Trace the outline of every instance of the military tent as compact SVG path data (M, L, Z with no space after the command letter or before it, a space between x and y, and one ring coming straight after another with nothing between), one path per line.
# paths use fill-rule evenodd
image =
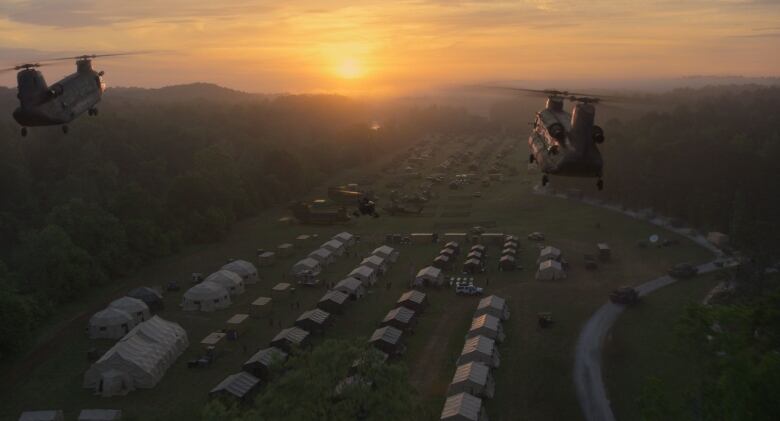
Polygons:
M495 386L494 380L490 373L490 368L485 364L478 362L471 362L458 366L452 381L448 388L447 394L450 396L460 393L468 393L475 396L483 398L492 398L494 394Z
M482 298L478 304L477 309L475 312L475 317L484 314L489 314L501 320L508 320L510 316L510 311L504 299L495 295L490 295L490 296Z
M122 310L131 315L134 319L135 324L140 323L150 318L151 314L149 308L142 300L135 298L125 296L111 302L108 307Z
M243 364L242 369L256 377L267 381L270 376L270 369L274 363L283 363L288 358L288 354L279 348L269 347L258 351Z
M343 255L346 250L346 247L344 243L340 241L335 239L331 239L321 245L321 247L331 251L335 256L339 256Z
M362 297L365 293L365 288L360 280L352 277L349 277L342 280L337 283L334 289L339 291L348 295L351 299L356 300Z
M270 346L279 348L288 352L294 347L292 346L304 347L308 346L310 340L310 336L309 332L298 327L291 327L282 330L271 341Z
M483 336L494 340L497 342L503 342L505 335L501 324L500 319L488 314L482 314L473 318L471 326L467 334L467 337Z
M224 265L221 269L233 272L241 277L241 278L245 284L253 284L258 282L259 280L258 272L255 266L251 263L247 261L243 260L233 260Z
M205 281L195 285L184 293L181 306L186 311L214 311L220 309L229 307L232 303L229 292L221 284Z
M332 322L331 314L321 309L317 308L305 312L300 315L295 322L294 325L306 331L314 333L321 332Z
M260 385L260 379L247 372L242 371L228 376L208 393L212 398L217 396L234 399L240 402L251 402L254 396L259 389Z
M122 410L106 409L83 409L80 413L78 417L77 421L120 421L122 418Z
M127 296L130 297L142 300L147 306L151 312L155 312L164 309L164 303L162 299L162 295L156 290L152 288L146 287L139 287L133 289L127 293Z
M354 245L356 241L356 239L354 235L348 232L342 232L340 233L335 235L332 239L342 242L346 247L350 247Z
M471 362L480 362L494 368L500 367L500 355L498 351L494 340L483 336L474 336L466 340L460 356L456 364L461 365Z
M231 296L242 294L245 290L244 280L237 273L227 270L220 270L213 273L205 278L204 282L212 282L220 285L228 291Z
M418 314L422 312L427 305L427 298L426 294L420 291L416 290L411 290L403 293L400 297L397 302L397 306L402 306L413 310Z
M385 259L389 262L392 263L396 262L399 256L399 252L392 248L386 245L383 245L373 250L372 255L376 255Z
M435 267L431 266L427 266L419 271L416 276L414 282L414 286L443 286L445 282L444 277L441 270Z
M374 284L377 280L377 271L373 268L367 265L363 265L356 268L348 274L349 277L353 277L359 280L366 286L370 286Z
M292 268L291 272L294 276L307 271L316 277L321 271L321 266L319 262L311 257L307 257L295 263Z
M563 268L560 262L553 260L547 260L540 263L538 270L536 274L536 279L545 281L560 280L568 278Z
M487 421L488 417L486 412L482 405L481 399L468 393L460 393L451 396L446 399L441 415L440 420L445 421Z
M310 253L308 257L315 260L323 267L327 266L331 264L335 261L335 256L333 252L329 249L323 248L319 248Z
M372 345L389 356L401 355L405 350L401 340L403 333L402 331L391 326L386 326L376 329L369 340Z
M134 317L125 311L117 308L109 307L96 313L90 318L88 327L89 337L93 339L103 338L108 339L119 339L129 332L136 324Z
M324 294L317 304L317 307L332 314L341 314L346 304L349 297L346 293L336 290L330 290Z

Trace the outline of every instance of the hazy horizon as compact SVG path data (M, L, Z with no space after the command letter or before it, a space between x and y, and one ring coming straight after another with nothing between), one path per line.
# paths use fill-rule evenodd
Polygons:
M639 5L628 1L594 1L587 4L562 0L490 1L411 0L396 2L365 1L356 6L340 0L323 7L315 1L299 0L281 3L259 0L243 0L219 7L203 0L155 2L146 0L129 3L122 2L78 0L72 2L0 0L0 62L4 68L19 63L67 55L123 51L169 51L148 55L97 60L94 67L105 70L109 86L159 87L200 81L248 92L329 93L376 96L401 95L437 86L496 80L555 81L661 80L696 75L778 76L780 66L780 3L767 0L695 0L683 2L656 0ZM49 83L72 71L72 64L44 68ZM14 72L0 73L0 85L15 86Z

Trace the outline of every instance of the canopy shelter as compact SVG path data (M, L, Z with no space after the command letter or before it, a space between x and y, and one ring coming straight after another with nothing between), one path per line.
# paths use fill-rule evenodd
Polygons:
M442 286L445 282L443 274L441 270L435 267L431 266L427 266L419 271L416 276L414 282L414 286Z
M253 284L258 282L259 280L258 272L255 266L251 263L245 260L231 260L220 269L229 271L239 275L245 284Z
M323 248L319 248L310 253L308 257L315 260L323 267L327 266L331 264L335 261L335 256L333 252L329 249Z
M290 327L279 332L273 339L270 344L270 346L279 348L289 352L296 346L299 347L304 347L308 346L310 340L310 336L309 332L298 327Z
M465 364L458 366L452 381L448 388L447 394L450 396L464 392L482 398L492 398L495 390L495 383L488 366L479 362L470 362Z
M499 343L504 341L505 335L500 320L498 318L488 314L483 314L473 317L471 326L467 334L467 337L483 336L494 340Z
M295 322L295 326L312 333L322 332L332 321L331 314L318 308L304 312L300 315Z
M181 305L184 311L213 311L229 307L232 303L229 292L221 284L205 281L195 285L184 293Z
M494 368L500 367L500 356L494 340L480 335L466 339L463 349L457 362L458 366L470 362L480 362Z
M356 241L356 239L354 235L348 232L342 232L332 237L332 239L342 242L346 247L350 247L354 245Z
M231 296L242 294L245 290L244 281L239 275L232 271L221 269L205 278L204 282L211 282L220 285L228 291Z
M475 312L475 317L484 314L488 314L501 320L508 320L510 316L510 311L504 299L495 295L490 295L490 296L482 298L478 304L477 309Z
M366 287L373 285L377 280L377 271L373 268L367 265L363 265L356 268L349 273L347 276L355 278L361 281Z
M328 290L317 303L317 307L331 314L341 314L343 311L349 297L346 293L336 290Z
M362 282L354 277L349 277L342 280L337 283L334 289L343 293L347 294L351 299L356 300L363 297L365 294L365 288Z
M130 290L126 296L142 300L147 306L151 312L156 312L162 310L164 307L162 296L157 290L149 287L140 287Z
M273 347L269 347L258 351L253 355L243 364L242 369L256 377L266 381L270 379L271 370L274 366L274 364L281 364L288 359L288 354L279 348Z
M343 255L346 250L346 247L344 243L340 241L335 239L331 239L321 245L321 249L322 248L329 250L333 253L333 255L337 257Z
M227 398L234 399L240 402L251 402L259 389L261 382L258 378L249 373L242 371L228 376L209 392L209 397L214 397L218 396Z
M560 262L555 260L547 260L539 264L538 270L536 274L536 279L539 280L545 281L562 280L567 278L566 272L564 270Z
M122 418L122 411L114 409L83 409L79 414L77 421L120 421Z
M386 326L376 329L369 340L372 345L389 356L401 355L405 349L401 341L403 333L402 331L391 326Z
M104 396L122 395L138 388L153 388L162 378L166 371L189 345L186 332L178 324L164 320L157 316L153 317L137 326L120 340L85 372L83 387L94 389L97 394Z
M108 307L121 310L131 315L134 320L134 324L140 323L150 318L152 316L148 306L143 301L139 299L125 296L111 302Z
M360 262L361 266L367 266L373 268L377 272L379 276L385 273L387 269L387 263L385 259L379 256L375 255L370 256L365 258Z
M444 405L441 415L440 420L445 421L488 421L488 417L486 412L482 405L481 399L468 393L458 393L447 398Z
M415 311L402 306L401 307L397 307L389 311L381 322L381 326L391 326L403 331L412 330L416 322Z
M428 304L427 299L427 295L421 291L415 290L411 290L403 293L397 301L397 305L405 307L415 311L418 314L422 312Z
M90 318L88 327L89 337L93 339L103 338L108 339L118 339L124 336L136 325L135 318L125 311L117 308L109 307L96 313Z
M371 254L379 256L385 259L389 262L392 263L396 262L399 256L399 252L392 248L386 245L382 245L374 250Z

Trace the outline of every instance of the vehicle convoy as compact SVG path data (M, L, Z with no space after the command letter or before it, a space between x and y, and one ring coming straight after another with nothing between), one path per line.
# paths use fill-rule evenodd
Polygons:
M675 278L682 279L687 279L692 278L698 274L698 269L694 265L687 263L681 263L674 266L668 271L669 275Z

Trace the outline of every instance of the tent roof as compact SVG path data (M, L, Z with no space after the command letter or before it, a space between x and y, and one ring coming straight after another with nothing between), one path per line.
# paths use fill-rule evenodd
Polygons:
M407 324L411 322L414 317L415 313L414 311L405 307L396 307L388 312L384 318L382 322L388 322L392 320L396 320L402 323Z
M486 385L489 377L489 367L483 363L477 362L471 362L464 364L457 367L455 374L451 383L454 384L466 381L470 381L480 385Z
M354 238L354 235L348 232L342 232L336 235L332 238L341 241L348 241Z
M224 265L221 269L230 271L235 273L242 277L255 276L258 272L255 266L251 263L245 260L235 260Z
M134 319L129 313L121 309L113 307L108 307L94 314L90 319L90 324L93 325L103 326L112 325L119 325L133 321Z
M161 295L157 290L149 287L139 287L131 290L127 293L127 296L144 300L154 301L163 299Z
M209 281L204 281L197 284L184 293L184 298L189 300L198 301L223 297L228 295L228 291L222 285Z
M349 277L342 280L337 283L336 287L344 287L350 290L355 290L359 288L362 284L362 282L361 281L357 279L352 277Z
M470 354L468 353L477 352L488 355L492 355L494 350L495 342L491 339L481 335L478 335L471 338L468 338L465 342L461 355Z
M415 290L411 290L402 294L398 301L400 303L408 300L419 304L423 303L426 297L426 294L420 291Z
M515 257L514 257L510 255L505 255L500 258L500 261L516 261Z
M305 312L300 315L296 321L300 321L308 319L318 324L323 324L327 321L331 314L321 309L317 308L318 309L313 309Z
M432 266L427 266L419 271L417 274L417 277L421 277L438 278L441 274L441 270Z
M336 290L327 291L319 301L319 302L328 301L332 301L341 304L345 302L348 298L348 295L340 291Z
M495 295L491 295L482 299L481 299L478 305L477 309L490 308L495 308L501 310L503 310L506 305L505 299Z
M260 380L251 374L242 371L228 376L213 389L212 388L211 393L218 392L227 392L239 398L243 398L255 388L260 382Z
M386 326L375 330L371 337L369 342L383 341L391 344L395 344L399 342L402 335L402 331L391 326Z
M246 364L259 363L267 367L276 359L280 360L284 360L288 357L287 353L280 349L275 347L269 347L258 351L244 363Z
M84 409L79 413L78 421L119 421L122 417L122 410L106 409Z
M26 411L22 413L18 421L64 421L64 416L62 410L39 410L37 411Z
M549 259L551 260L546 260L539 264L539 270L542 271L546 270L563 271L562 266L560 262L555 260Z
M149 310L148 306L142 300L126 296L111 302L108 307L113 308L119 309L129 313L135 313Z
M344 247L344 243L343 242L336 239L331 239L321 245L322 248L337 249L343 248Z
M448 262L450 259L451 258L447 255L445 254L441 254L434 258L434 261L439 261Z
M374 274L375 270L375 269L369 266L363 265L361 265L350 272L348 276L351 276L357 274L362 276L369 277Z
M545 246L540 252L540 256L543 256L549 254L556 256L558 256L561 254L561 250L555 247L551 246Z
M221 269L213 273L206 277L204 281L211 282L221 285L225 287L232 287L239 286L243 281L242 277L238 274L229 270Z
M307 257L303 259L298 261L295 265L296 266L302 265L303 266L312 268L315 267L319 266L319 262L318 261L310 257Z
M319 248L310 253L309 256L315 255L316 256L324 258L328 258L328 257L332 256L333 252L331 250L324 248Z
M383 257L375 255L371 255L371 256L365 258L361 261L361 265L363 265L366 263L370 263L378 266L383 264L385 260Z
M275 342L279 340L286 340L293 343L300 344L309 336L309 332L306 331L297 327L292 327L281 330L274 338L272 342Z
M372 253L373 254L385 255L386 256L391 254L395 251L393 248L386 245L382 245L374 250Z
M481 411L482 403L481 399L470 394L466 393L461 393L448 397L444 405L441 416L442 420L452 417L463 417L467 419L475 421L479 420L479 416Z
M497 331L500 327L500 323L499 319L495 317L488 314L483 314L483 315L476 317L472 319L472 323L470 329L471 331L482 328L484 327L493 331Z

